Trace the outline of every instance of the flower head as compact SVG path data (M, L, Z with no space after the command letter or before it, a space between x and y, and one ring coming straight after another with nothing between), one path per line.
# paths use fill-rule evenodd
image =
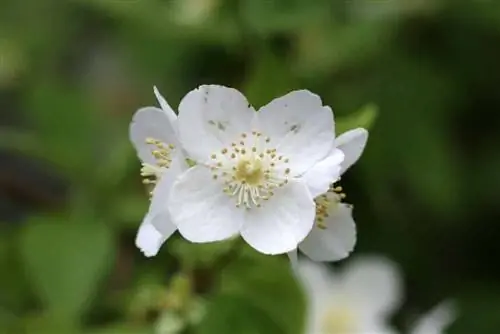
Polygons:
M395 333L393 329L388 325L388 318L401 302L401 280L400 275L395 265L383 258L368 257L352 260L343 271L337 273L329 270L326 266L306 260L299 262L298 273L305 290L308 302L308 319L307 334L366 334L370 333L385 334Z
M332 165L330 161L333 157L329 155L306 172L304 176L309 182L311 193L315 194L316 212L314 227L298 248L306 255L314 261L336 261L346 258L354 248L356 241L356 226L352 214L352 205L341 203L346 196L341 186L321 183L322 178L317 178L318 174L332 173ZM364 150L368 137L368 132L364 129L359 128L345 132L335 140L335 147L344 153L344 160L337 171L341 175L358 160ZM296 250L289 254L292 262L296 266Z
M173 220L184 237L193 242L210 242L226 239L239 234L253 247L262 253L271 254L285 253L297 247L312 228L315 214L315 205L307 182L332 183L339 177L338 172L318 174L319 182L313 174L306 180L303 176L314 164L330 155L330 162L339 172L344 153L334 147L333 116L330 108L323 106L320 97L304 90L292 92L273 101L256 112L248 103L245 97L235 89L213 86L202 86L186 95L180 104L178 123L179 138L185 151L198 164L181 175L173 186L169 209Z
M150 208L139 229L136 239L136 246L147 256L155 256L166 239L174 233L177 228L172 223L166 205L173 182L177 176L187 168L183 154L176 136L176 123L177 117L166 101L154 86L154 92L162 109L154 107L147 107L139 109L135 114L130 125L130 137L139 157L142 162L141 175L144 179L143 183L152 187Z

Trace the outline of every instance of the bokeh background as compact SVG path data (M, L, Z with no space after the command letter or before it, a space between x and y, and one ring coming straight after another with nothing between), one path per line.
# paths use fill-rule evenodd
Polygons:
M356 126L370 127L370 138L364 155L342 180L349 202L354 204L358 231L357 254L383 254L398 263L404 276L406 298L402 307L390 320L403 332L414 318L449 297L457 302L461 314L448 333L497 333L500 326L500 211L498 191L500 187L500 114L500 2L491 0L147 0L1 0L0 11L0 333L55 334L231 333L300 334L305 310L303 294L291 274L286 257L263 257L235 242L209 245L192 245L175 236L155 258L147 259L134 247L135 234L149 202L139 175L140 165L128 140L128 124L137 107L157 104L151 88L155 84L175 109L183 95L200 84L225 84L242 90L256 107L293 89L306 88L320 95L335 111L338 133Z

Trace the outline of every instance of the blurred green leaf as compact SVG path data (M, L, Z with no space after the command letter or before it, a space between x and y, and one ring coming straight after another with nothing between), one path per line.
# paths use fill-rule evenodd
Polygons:
M500 291L497 286L489 284L478 284L461 293L459 300L458 298L457 319L451 325L446 333L451 334L490 333L494 333L500 325Z
M277 97L285 94L294 88L298 88L298 84L290 72L289 67L285 62L274 55L270 51L260 53L244 85L243 90L250 103L257 109Z
M328 15L330 7L329 1L319 0L312 2L305 0L281 0L267 1L243 0L241 3L241 16L248 29L263 35L268 35L273 33L294 31L299 27L305 24L323 19L332 18Z
M339 135L349 130L360 127L364 128L369 130L374 123L377 117L378 111L378 107L374 104L371 103L364 106L355 112L347 116L342 117L336 119L336 134Z
M188 242L185 239L180 238L169 241L169 247L172 253L188 268L203 267L209 267L216 261L229 252L233 250L233 247L240 241L237 239L229 240L218 242L199 244Z
M148 195L146 191L142 193L125 192L119 196L113 197L109 206L111 218L113 220L124 224L125 226L133 228L139 228L140 223L147 212L148 208ZM138 173L137 182L140 182L140 177Z
M117 325L108 326L104 328L89 330L85 331L84 334L153 334L154 332L152 328L139 327L129 324L115 324Z
M22 266L20 262L19 257L13 256L17 250L17 239L14 231L4 230L0 236L0 286L2 286L0 297L0 324L2 318L10 321L19 318L17 313L29 300L29 294L28 283L23 275Z
M58 83L48 82L39 82L32 91L27 91L26 104L26 109L31 111L29 121L33 124L38 135L40 155L62 167L69 173L84 175L81 173L93 165L93 160L99 138L97 113L92 112L95 110L81 92Z
M229 295L223 294L215 298L208 307L208 311L205 317L199 325L197 333L202 334L218 334L227 333L250 334L277 334L300 333L298 330L288 332L277 324L264 310L247 299L241 296ZM278 299L277 304L281 303Z
M38 296L46 307L47 312L55 318L75 320L85 311L96 292L97 285L106 273L113 258L113 236L106 225L91 221L64 221L60 219L39 218L31 221L24 229L21 236L21 253L27 273Z
M6 127L0 127L0 149L5 150L14 150L21 153L32 156L36 156L36 153L39 152L40 148L35 134L20 130Z
M71 323L66 321L66 319L58 319L54 318L49 315L45 314L35 314L24 318L22 324L22 333L31 334L53 334L57 333L74 334L78 334L81 332Z
M265 331L256 330L256 333L301 333L304 326L305 308L305 300L302 291L293 275L288 258L276 256L266 256L258 253L246 247L241 256L233 262L222 272L221 287L223 302L234 307L234 313L238 313L238 317L242 322L247 322L247 330L257 327L248 325L256 317L266 324ZM236 310L235 304L228 300L241 301L238 305L242 304L245 309L240 311ZM214 308L209 306L209 311ZM276 326L271 326L272 322ZM221 330L219 333L225 332Z

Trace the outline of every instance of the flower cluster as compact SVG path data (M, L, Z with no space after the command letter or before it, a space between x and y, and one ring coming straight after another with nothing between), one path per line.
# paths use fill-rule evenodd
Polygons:
M240 236L255 249L265 254L288 254L296 265L297 249L315 261L335 261L346 257L353 250L356 239L356 229L352 214L352 206L341 202L346 197L338 183L340 176L362 155L369 133L361 128L349 131L336 138L334 118L331 108L324 105L318 96L306 90L294 91L278 98L256 111L241 93L231 88L207 84L190 92L180 102L177 115L155 87L154 91L160 106L139 109L134 116L130 128L130 137L142 162L141 174L145 184L151 187L151 205L137 235L136 244L146 256L155 256L163 243L177 230L187 240L197 243L213 242Z

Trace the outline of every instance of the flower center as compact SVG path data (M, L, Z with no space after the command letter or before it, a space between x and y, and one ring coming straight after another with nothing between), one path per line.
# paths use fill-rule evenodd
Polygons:
M235 173L235 177L238 181L243 182L251 186L255 186L262 182L264 176L264 172L262 166L262 160L258 159L245 159L243 158L237 163Z
M260 132L254 131L250 133L242 133L237 141L233 142L230 147L223 147L220 152L216 152L211 155L212 163L209 164L214 180L220 180L222 184L222 191L228 195L235 198L235 202L236 207L244 206L247 210L253 207L260 207L263 200L267 200L274 195L274 190L287 184L291 171L288 167L289 159L283 156L278 154L276 148L272 147L270 138L262 135Z
M358 332L357 327L356 318L354 312L350 308L346 307L335 307L328 309L323 319L322 326L322 333L327 334L341 334L354 333Z
M142 163L141 174L143 178L143 183L147 185L156 184L159 180L164 170L169 168L172 162L172 153L175 148L174 144L166 144L159 140L152 138L146 138L145 143L153 147L151 153L155 160L155 164L147 163Z
M327 227L325 221L329 216L332 210L335 210L338 204L346 197L345 193L341 192L344 190L339 186L335 187L332 185L326 193L319 196L315 198L316 208L316 214L315 218L316 226L321 229L326 229Z

